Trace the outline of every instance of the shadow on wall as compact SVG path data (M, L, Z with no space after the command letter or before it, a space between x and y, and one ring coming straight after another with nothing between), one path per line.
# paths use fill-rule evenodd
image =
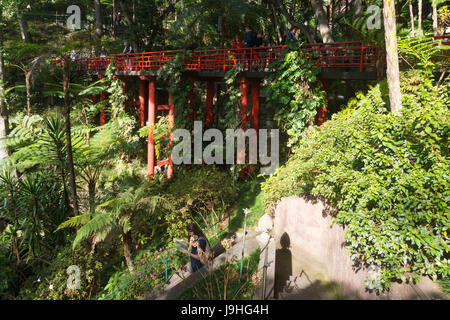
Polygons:
M290 249L290 238L288 234L284 232L280 239L280 243L281 249L277 249L275 255L275 280L274 295L277 300L278 297L278 293L282 291L286 285L287 282L292 274L292 255Z

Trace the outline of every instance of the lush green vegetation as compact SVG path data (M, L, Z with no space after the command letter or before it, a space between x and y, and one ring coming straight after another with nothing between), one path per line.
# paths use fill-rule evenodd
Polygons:
M420 29L417 15L411 19L409 4L418 10L419 1L396 1L398 45L403 70L401 86L403 109L398 113L391 113L383 65L384 55L379 55L378 81L333 81L325 95L318 80L319 70L309 60L314 53L303 54L295 50L301 43L361 40L385 48L384 32L367 29L368 5L382 6L383 0L358 1L320 1L272 0L252 1L230 0L147 0L71 1L81 8L81 29L69 30L66 25L68 1L0 0L0 299L138 299L165 282L166 264L170 273L185 265L189 258L174 250L173 238L186 238L185 225L194 220L206 231L212 246L244 226L244 208L250 209L246 225L252 226L283 197L294 194L312 194L324 196L337 208L336 222L346 227L347 244L353 258L360 262L380 266L383 289L389 288L391 282L425 274L449 284L448 188L449 74L434 74L440 68L442 47L425 35L440 34L450 26L449 6L441 1L424 1L421 5ZM267 68L268 73L262 84L264 115L259 127L279 128L281 132L280 160L286 164L268 180L256 174L240 177L241 165L195 166L176 166L174 179L169 180L159 171L150 182L146 172L146 148L149 129L155 129L156 157L160 161L168 156L168 118L160 115L154 128L139 125L139 111L134 103L126 104L139 94L138 81L128 81L126 94L111 64L101 80L77 69L77 64L67 57L89 57L122 53L124 40L130 42L136 52L178 49L184 50L158 71L158 103L166 104L169 94L175 107L175 128L191 128L191 120L205 120L205 83L197 80L194 86L196 117L189 120L188 100L191 82L182 69L182 59L196 49L229 48L236 34L245 39L246 24L267 36L266 45L279 45L286 42L286 33L292 25L300 29L298 43L289 43L281 59ZM181 297L220 299L225 298L252 299L259 252L255 252L245 263L244 281L236 282L237 263L227 264ZM213 125L220 130L240 128L239 111L241 107L240 68L231 68L217 87ZM67 287L68 266L81 267L80 289L72 290ZM313 125L317 109L328 106L330 121L320 128ZM108 119L100 128L99 119L102 109ZM438 9L432 20L422 18L434 11ZM54 62L64 58L65 68ZM92 96L107 98L93 102ZM123 21L116 21L119 10Z

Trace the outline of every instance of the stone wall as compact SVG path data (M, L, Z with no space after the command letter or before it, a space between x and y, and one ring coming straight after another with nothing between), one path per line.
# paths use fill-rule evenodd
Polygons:
M423 278L418 285L402 284L394 283L389 293L377 294L367 289L364 282L367 276L372 276L374 271L363 268L357 269L343 245L344 241L344 229L338 225L332 225L329 213L333 211L320 200L311 200L295 196L281 200L274 213L274 228L273 232L276 248L276 286L275 291L281 290L286 281L293 276L301 277L303 285L291 299L428 299L445 298L440 289L438 284L427 278Z

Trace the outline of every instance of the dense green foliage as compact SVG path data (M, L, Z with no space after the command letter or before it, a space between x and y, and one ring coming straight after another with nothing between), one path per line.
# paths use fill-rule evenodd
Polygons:
M268 96L267 101L267 105L275 110L275 119L278 123L278 126L286 132L289 136L289 144L294 144L302 139L306 130L312 123L317 111L320 107L326 107L325 94L318 83L318 75L320 72L320 68L314 68L314 63L310 58L315 54L296 51L291 51L287 49L281 59L274 63L270 68L272 72L267 78L267 90Z
M400 115L389 113L387 83L382 81L365 95L361 94L343 111L336 115L321 128L315 128L310 138L296 148L295 153L279 171L262 186L265 193L265 202L269 207L283 197L295 194L309 194L325 196L338 210L335 221L345 227L346 245L354 260L379 266L381 289L388 289L391 282L421 275L428 275L435 279L448 278L449 226L449 152L448 145L449 123L449 96L448 85L437 88L427 79L415 73L407 73L402 76L403 101L404 107Z

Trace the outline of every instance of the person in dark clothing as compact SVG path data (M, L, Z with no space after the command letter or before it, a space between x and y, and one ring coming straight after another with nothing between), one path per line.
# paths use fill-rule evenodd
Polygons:
M130 54L134 53L133 47L128 42L124 42L124 45L125 47L123 51L123 54ZM132 63L132 57L128 57L127 55L126 62L127 67L129 70Z
M246 33L245 46L247 48L251 48L256 46L257 36L256 32L249 26L248 25L245 29ZM253 69L251 68L246 67L251 64L252 53L250 52L253 50L247 50L247 55L246 53L247 58L247 62L246 64L247 66L244 66L244 69Z
M188 242L189 244L189 248L187 252L190 256L191 268L191 272L194 273L204 265L200 260L200 255L206 250L207 240L203 232L200 228L196 223L189 223L186 228L188 232L189 238Z
M245 46L246 48L250 48L256 46L256 41L257 35L255 31L249 26L248 25L245 29L246 33Z
M263 33L264 32L260 31L257 33L257 37L255 43L256 41L256 47L260 47L263 46Z
M286 39L290 39L291 40L296 41L298 40L296 35L297 31L298 30L294 27L291 27L291 28L287 34L286 37Z

